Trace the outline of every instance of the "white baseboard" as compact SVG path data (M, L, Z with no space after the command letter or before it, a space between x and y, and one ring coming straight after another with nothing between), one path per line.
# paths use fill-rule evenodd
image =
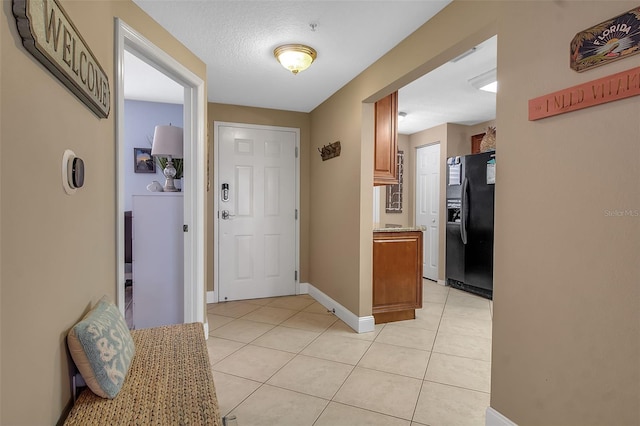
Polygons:
M485 426L517 426L517 424L513 422L503 415L496 410L489 406L486 411Z
M203 327L204 325L205 340L208 340L209 335L209 331L208 322L204 322Z
M309 292L309 283L298 283L297 292L297 294L308 294Z
M446 281L444 280L437 280L437 283L443 286L446 286Z
M371 332L375 330L374 316L359 317L312 285L308 283L301 283L300 286L301 294L308 294L329 310L334 312L335 315L343 321L350 327L359 333ZM302 293L303 286L307 293Z
M206 303L208 304L212 303L216 303L215 298L215 292L213 291L207 291L206 294Z

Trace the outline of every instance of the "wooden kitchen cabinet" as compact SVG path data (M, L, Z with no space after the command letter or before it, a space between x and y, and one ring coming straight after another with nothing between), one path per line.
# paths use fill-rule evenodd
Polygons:
M398 106L398 93L396 91L375 103L375 128L374 161L374 186L398 184L397 167L397 128Z
M382 231L374 232L373 247L373 314L376 324L409 319L415 319L415 309L422 308L423 231Z

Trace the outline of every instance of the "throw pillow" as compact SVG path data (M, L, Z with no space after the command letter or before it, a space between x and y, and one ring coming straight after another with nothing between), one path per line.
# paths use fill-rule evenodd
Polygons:
M134 343L125 321L117 307L104 296L98 303L87 315L69 331L67 341L71 355L79 371L87 385L96 395L111 399L117 395L123 384L135 352Z

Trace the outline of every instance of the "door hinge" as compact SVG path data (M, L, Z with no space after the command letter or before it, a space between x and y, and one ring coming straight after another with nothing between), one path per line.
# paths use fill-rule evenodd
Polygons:
M299 153L298 148L299 147L295 147L295 158L298 158Z
M298 271L294 271L294 279L297 283L298 277Z
M188 232L188 226L189 225L185 224L183 226L183 232Z
M295 209L295 220L299 219L298 218L298 209Z

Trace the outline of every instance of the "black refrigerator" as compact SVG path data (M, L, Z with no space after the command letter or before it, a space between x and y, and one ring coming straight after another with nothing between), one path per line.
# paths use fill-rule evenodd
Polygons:
M446 280L448 285L492 299L493 290L493 267L495 170L496 166L495 151L457 157L452 157L447 160L447 182L446 266Z

